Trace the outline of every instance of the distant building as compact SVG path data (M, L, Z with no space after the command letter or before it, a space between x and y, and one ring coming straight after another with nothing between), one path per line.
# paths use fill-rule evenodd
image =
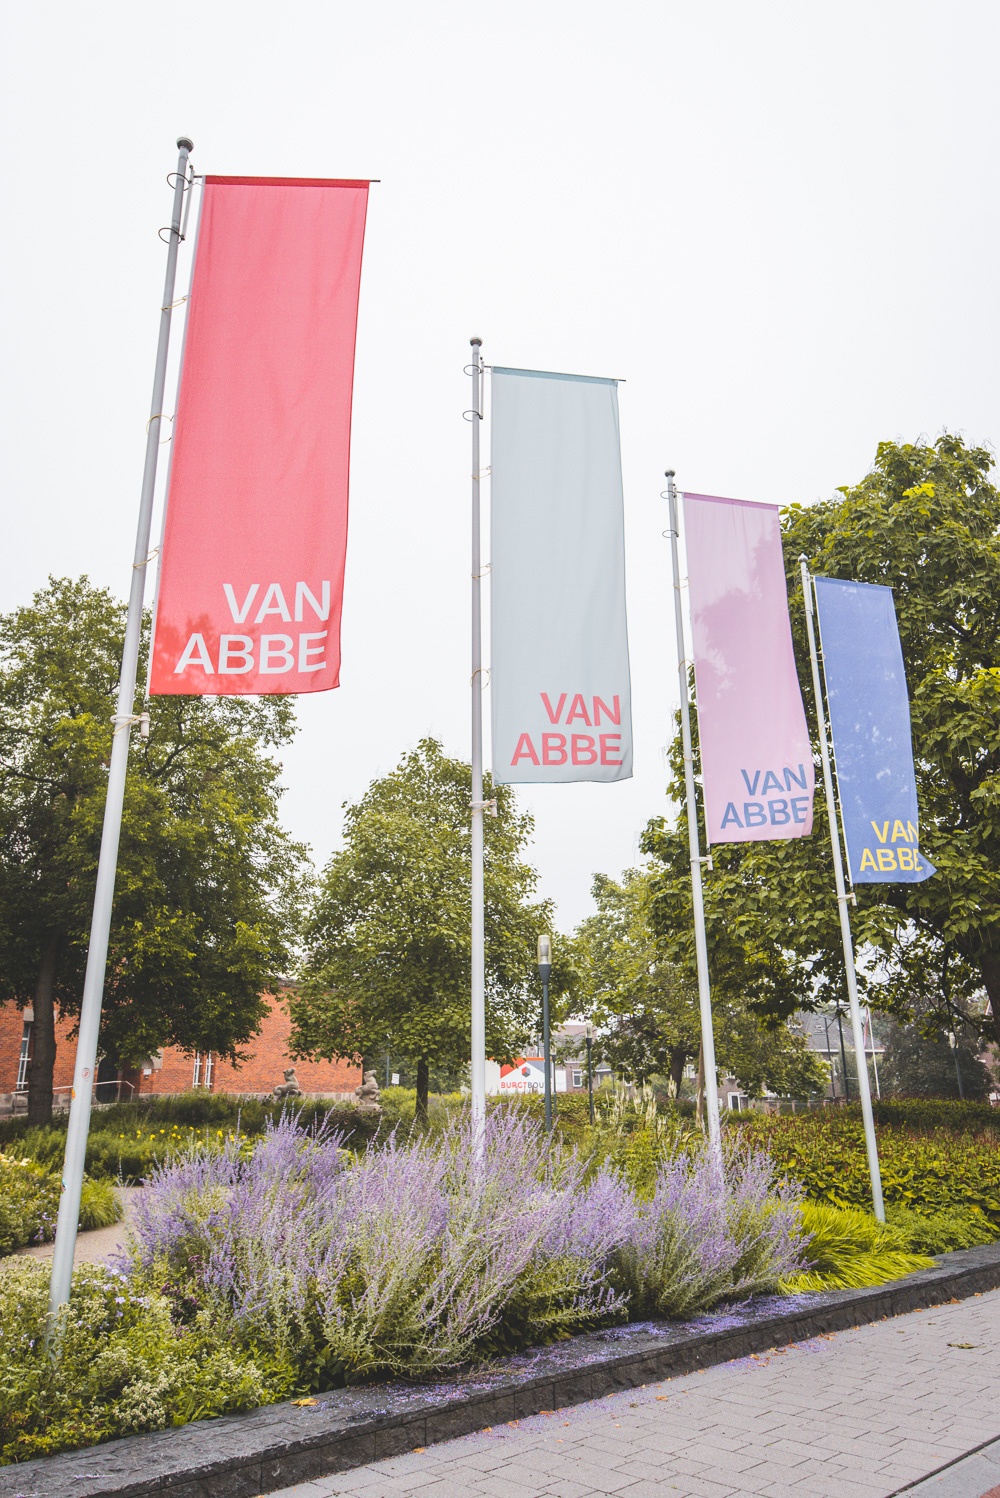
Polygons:
M853 1034L849 1015L844 1013L839 1020L835 1012L797 1014L796 1021L809 1046L826 1066L830 1074L830 1081L826 1095L830 1097L844 1095L841 1036L843 1040L843 1052L849 1059L854 1057ZM885 1051L884 1042L876 1036L869 1010L861 1011L866 1058L873 1058L876 1070ZM852 1088L857 1089L849 1071Z
M120 1069L101 1062L94 1091L96 1102L126 1101L139 1096L174 1094L197 1088L228 1094L266 1094L283 1079L283 1070L294 1065L302 1092L349 1098L362 1080L361 1067L350 1062L292 1061L287 1052L291 1021L278 996L265 994L268 1009L258 1033L244 1048L250 1055L240 1068L212 1053L188 1053L169 1046L136 1068ZM0 1111L21 1111L26 1105L28 1064L33 1046L33 1009L0 1004ZM76 1045L69 1035L75 1021L56 1017L55 1107L68 1108L72 1086Z
M553 1056L558 1052L563 1058L568 1053L570 1058L552 1062L552 1086L555 1093L587 1093L588 1085L585 1035L587 1025L577 1022L568 1022L553 1028L550 1040L550 1051ZM544 1094L544 1049L541 1037L535 1037L534 1044L528 1048L528 1053L515 1059L514 1064L501 1064L487 1060L486 1089L488 1095ZM593 1063L593 1085L594 1089L613 1080L612 1070L608 1063Z

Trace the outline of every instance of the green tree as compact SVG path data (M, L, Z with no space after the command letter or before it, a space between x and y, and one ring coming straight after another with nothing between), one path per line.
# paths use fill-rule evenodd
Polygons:
M922 844L938 873L920 884L857 885L859 928L882 952L889 972L888 1002L904 1019L920 1001L930 1001L940 1022L950 1029L980 988L991 998L992 1018L981 1015L980 1029L1000 1041L1000 535L1000 494L988 479L994 456L984 448L969 448L956 436L944 435L931 445L881 443L871 472L857 486L840 490L836 499L809 508L793 507L784 515L786 565L790 584L796 576L798 553L805 553L814 572L892 586L909 689ZM802 610L793 610L801 674L807 671Z
M293 1054L330 1059L395 1051L417 1058L417 1118L426 1123L430 1063L454 1070L470 1055L471 767L444 755L439 742L426 738L389 774L373 782L360 801L346 809L344 850L336 853L325 870L307 930L308 959L304 984L290 1003ZM537 875L521 858L533 825L531 816L518 813L511 787L489 784L483 794L497 800L497 817L485 816L486 1052L499 1060L510 1060L537 1029L540 992L535 967L536 936L551 927L551 904L530 902ZM572 973L555 965L553 990L568 987Z
M596 1059L607 1061L615 1072L630 1080L645 1080L655 1073L668 1076L678 1091L686 1064L699 1053L700 1031L697 989L681 966L664 961L649 919L649 881L641 871L627 869L620 883L602 874L595 875L591 889L597 912L582 923L575 936L581 974L579 1004L598 1030L594 1045Z
M577 935L581 973L581 1000L600 1030L596 1043L597 1054L628 1079L645 1080L656 1073L669 1077L678 1093L685 1066L699 1055L701 1035L699 1002L692 950L655 928L655 917L662 912L661 882L647 871L628 870L619 884L603 875L595 876L592 893L598 910L580 926ZM799 1032L769 1014L762 1001L780 987L782 998L792 982L779 954L759 955L727 940L727 966L713 993L713 1030L718 1070L735 1076L753 1097L766 1091L806 1097L822 1089L827 1075ZM747 1001L747 993L757 996L759 1013Z
M264 1014L261 995L289 963L305 851L289 840L277 820L279 766L263 752L288 741L294 729L290 705L283 699L177 697L152 699L150 738L134 742L128 774L102 1019L101 1049L126 1065L167 1045L216 1052L237 1061ZM125 618L125 607L85 580L54 579L27 605L0 619L0 938L4 948L0 1000L34 1007L34 1050L29 1072L29 1118L40 1123L51 1117L55 1010L70 1018L79 1014L101 830Z
M980 1007L979 1029L1000 1038L1000 494L987 479L993 456L946 434L930 446L881 444L871 471L860 484L819 505L791 507L783 513L784 549L796 658L809 722L816 723L797 558L804 553L813 573L893 586L910 695L922 845L939 872L920 885L857 885L852 921L857 946L871 943L883 965L859 972L859 985L879 1007L905 1019L919 1002L930 1002L947 1028L982 988L992 1001L992 1018ZM759 962L762 981L748 990L751 1007L773 1019L821 1003L845 1006L846 992L825 803L818 794L810 839L717 846L704 885L713 983L726 985L739 943ZM670 951L689 952L692 941L686 822L683 810L674 829L659 820L648 826L643 849L654 857L655 921ZM678 749L675 745L673 796L681 802Z
M960 1092L956 1062L961 1075L961 1096L970 1101L986 1101L995 1086L994 1078L977 1054L977 1044L961 1033L956 1034L957 1045L954 1051L947 1035L938 1029L919 1022L904 1026L894 1021L890 1026L888 1039L880 1071L883 1091L901 1096L959 1098Z
M822 1094L829 1085L829 1072L792 1021L770 1026L763 1025L747 1010L727 1014L719 1051L725 1068L751 1097L760 1098L767 1092L783 1097L804 1099Z

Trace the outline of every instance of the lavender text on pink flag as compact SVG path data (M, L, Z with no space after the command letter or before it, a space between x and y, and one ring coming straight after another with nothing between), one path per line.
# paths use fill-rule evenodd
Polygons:
M709 843L773 840L806 836L812 831L814 766L793 652L777 507L701 495L684 494L684 518L691 607L701 761Z

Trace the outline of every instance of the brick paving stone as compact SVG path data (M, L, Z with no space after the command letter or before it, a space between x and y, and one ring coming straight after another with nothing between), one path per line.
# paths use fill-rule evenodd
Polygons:
M1000 1334L1000 1291L969 1300L811 1340L784 1350L627 1390L548 1416L537 1416L345 1473L288 1488L274 1498L544 1498L731 1498L887 1498L909 1482L918 1484L906 1498L975 1498L1000 1482L1000 1457L993 1463L967 1456L982 1440L1000 1434L1000 1367L993 1365ZM975 1343L971 1350L955 1350L948 1343ZM996 1432L983 1424L996 1409ZM920 1479L945 1468L928 1483Z
M570 1473L566 1473L548 1481L541 1491L547 1498L551 1495L555 1498L579 1498L584 1494L591 1494L595 1492L593 1486Z

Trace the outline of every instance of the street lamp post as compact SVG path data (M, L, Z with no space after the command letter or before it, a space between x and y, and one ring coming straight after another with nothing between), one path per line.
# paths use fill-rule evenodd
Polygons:
M593 1078L592 1067L592 1050L593 1026L592 1022L587 1022L585 1033L586 1041L589 1108L589 1117L591 1126L594 1125Z
M835 1063L833 1059L833 1052L830 1043L828 1020L828 1016L824 1013L822 1017L824 1022L826 1045L826 1052L830 1069L830 1076L831 1096L835 1101L837 1094L836 1088L835 1067Z
M843 1070L844 1090L845 1099L849 1104L850 1100L850 1092L849 1081L847 1071L846 1052L844 1042L842 1022L842 1012L838 1006L837 1017Z
M552 1133L552 1108L550 1052L549 991L549 982L551 971L551 938L546 935L539 935L537 947L537 962L543 988L543 1035L544 1069L545 1126L547 1132Z
M948 1035L949 1042L953 1053L955 1067L960 1099L964 1101L964 1092L959 1063L957 1047L957 1037L955 1031L950 1031Z

